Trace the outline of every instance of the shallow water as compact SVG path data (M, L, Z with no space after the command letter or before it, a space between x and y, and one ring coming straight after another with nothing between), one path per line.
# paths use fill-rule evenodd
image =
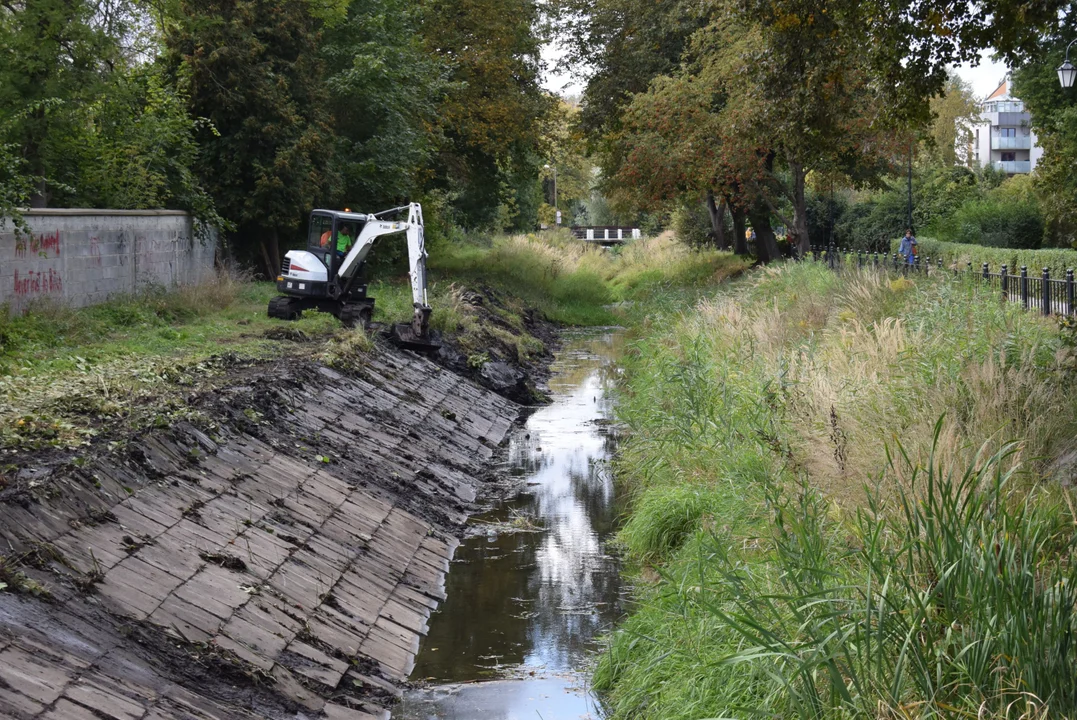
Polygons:
M617 441L611 432L613 365L620 337L617 332L566 334L549 383L554 402L534 413L509 444L509 468L527 484L520 497L473 521L474 535L458 549L447 579L447 598L432 618L411 679L425 687L408 692L392 716L404 720L516 720L575 720L601 717L594 699L587 690L585 670L597 636L610 628L622 613L624 596L619 574L619 560L606 548L620 514L608 465Z

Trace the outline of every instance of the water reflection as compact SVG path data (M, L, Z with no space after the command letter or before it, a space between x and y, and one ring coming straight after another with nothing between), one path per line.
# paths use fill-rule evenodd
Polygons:
M492 529L465 542L458 551L447 580L447 599L430 620L430 630L418 657L413 679L442 684L411 693L393 716L403 718L535 718L536 704L542 718L578 718L594 712L592 699L578 687L579 675L595 639L622 614L622 594L617 561L606 548L619 514L608 462L616 443L608 425L612 414L610 387L619 334L611 333L567 336L549 384L554 402L536 412L511 442L508 461L514 474L522 475L528 485L521 496L478 521L496 522L534 516L541 529L537 532L504 533ZM518 679L461 685L454 683L507 677Z

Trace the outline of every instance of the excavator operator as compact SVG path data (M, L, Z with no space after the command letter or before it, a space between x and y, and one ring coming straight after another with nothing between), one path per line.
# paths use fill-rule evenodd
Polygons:
M336 234L336 251L338 256L342 257L347 253L353 243L352 230L348 225L342 225L338 230ZM331 231L326 231L320 238L320 245L324 248L330 246Z

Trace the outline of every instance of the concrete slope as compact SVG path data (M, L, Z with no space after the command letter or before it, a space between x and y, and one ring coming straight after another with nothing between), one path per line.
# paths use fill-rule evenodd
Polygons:
M141 720L267 717L359 719L382 716L409 673L429 614L443 596L443 579L456 544L454 534L471 509L493 454L518 416L520 407L410 354L382 352L355 376L313 366L247 368L223 393L192 399L192 409L208 420L199 427L182 422L132 440L99 457L22 473L19 485L0 494L0 581L9 586L0 595L0 717Z

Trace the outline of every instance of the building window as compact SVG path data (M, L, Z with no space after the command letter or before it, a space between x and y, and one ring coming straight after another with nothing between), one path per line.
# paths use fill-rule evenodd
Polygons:
M1015 161L1016 157L1016 153L1012 152L1001 152L1001 161L1006 162L1010 162Z
M1001 137L1016 137L1016 128L1010 127L1000 128Z

